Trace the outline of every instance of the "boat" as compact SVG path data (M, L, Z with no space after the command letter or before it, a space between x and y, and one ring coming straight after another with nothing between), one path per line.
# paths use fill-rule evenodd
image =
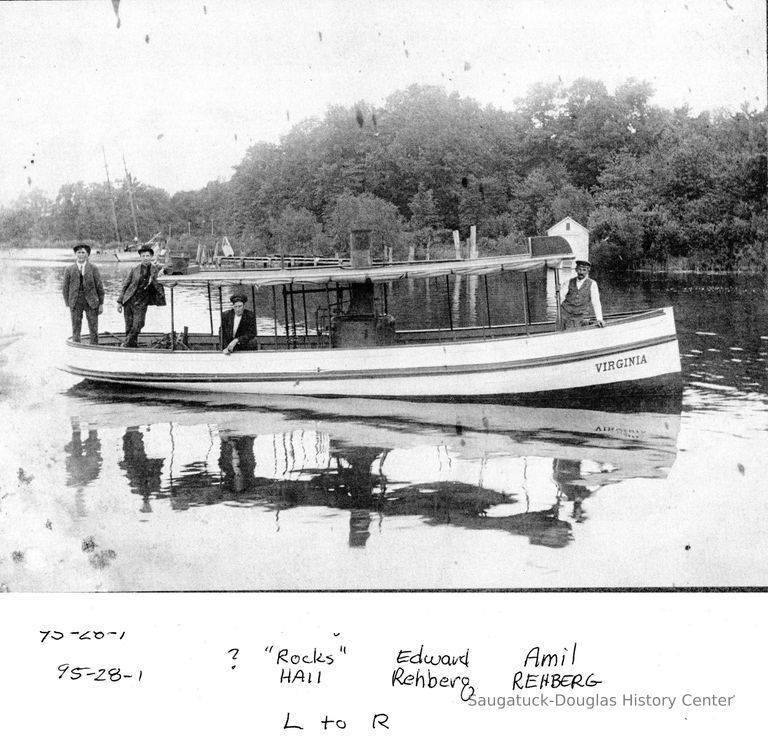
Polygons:
M650 392L654 394L679 392L681 365L673 311L671 307L605 316L604 328L595 324L559 332L557 318L532 322L526 275L551 271L557 286L560 272L574 257L567 240L558 236L529 239L525 253L468 259L374 264L370 257L370 233L353 231L349 264L290 268L207 270L194 274L160 277L170 294L170 334L147 334L138 348L120 348L121 337L106 333L97 345L67 341L62 369L93 381L180 391L291 395L402 398L521 397L587 395L597 389L619 393ZM450 290L450 280L472 275L485 280L486 301L488 276L522 272L525 295L523 323L494 325L488 307L486 325L455 326L449 306L446 326L434 329L397 329L395 317L388 314L388 285L397 281L442 278ZM223 288L251 291L272 289L274 313L273 333L258 333L251 350L224 355L214 332L211 287L218 289L220 307ZM178 333L175 326L174 287L208 289L211 334ZM306 296L325 296L326 306L316 312L314 329L310 332ZM282 290L282 319L278 319L277 287Z
M94 248L91 253L89 260L97 264L112 263L131 263L135 264L139 263L141 258L138 252L131 247L120 249L104 249Z

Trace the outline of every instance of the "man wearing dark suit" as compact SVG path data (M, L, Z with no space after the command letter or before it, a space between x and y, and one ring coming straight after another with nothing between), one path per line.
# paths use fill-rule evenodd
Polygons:
M256 336L255 314L251 311L244 308L247 301L247 296L241 293L232 294L230 299L233 305L232 309L224 312L222 316L221 331L221 339L224 354L230 355L233 351L247 349ZM249 348L257 348L253 346Z
M160 288L156 278L164 271L151 262L154 253L152 248L147 246L141 246L138 251L141 258L141 263L132 269L125 279L119 296L117 300L117 310L124 315L126 337L122 347L137 347L138 336L145 323L146 312L148 305L155 304L156 295Z
M77 244L72 248L75 254L76 262L65 269L62 288L65 305L70 309L72 328L72 338L74 342L80 343L83 311L85 312L89 330L91 344L98 344L98 316L103 312L104 290L99 270L89 262L91 247L87 244Z

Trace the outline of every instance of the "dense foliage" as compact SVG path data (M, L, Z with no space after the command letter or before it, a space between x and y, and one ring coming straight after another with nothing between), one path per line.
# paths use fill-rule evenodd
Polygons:
M457 228L464 239L475 224L482 251L504 250L525 236L540 234L568 214L591 229L591 255L606 266L626 268L651 265L717 269L767 269L768 213L766 206L766 113L743 108L739 113L709 112L693 117L686 108L669 111L651 104L652 90L647 83L630 80L610 94L602 83L580 79L567 87L561 84L537 85L508 112L432 87L413 86L392 95L381 109L364 104L330 108L323 119L301 122L277 145L261 143L250 148L228 182L212 182L200 190L174 194L134 181L133 192L139 239L160 231L200 239L226 235L239 251L328 254L345 251L350 227L371 227L375 248L398 259L440 246L452 249L451 231ZM0 242L16 246L90 239L104 244L133 239L135 228L126 181L116 187L78 182L62 186L54 202L33 189L10 207L0 209ZM116 230L111 205L114 198Z

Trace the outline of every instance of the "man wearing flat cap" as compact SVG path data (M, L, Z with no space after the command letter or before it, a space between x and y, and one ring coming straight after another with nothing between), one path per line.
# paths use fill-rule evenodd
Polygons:
M85 312L88 325L91 344L98 344L98 316L103 312L104 290L99 270L89 262L91 249L90 245L82 243L73 246L76 262L65 269L62 290L65 304L70 310L72 329L72 341L81 343L81 332L83 312Z
M125 340L121 346L128 347L137 347L139 334L145 323L146 313L148 305L165 305L163 288L157 281L157 277L163 273L163 269L152 263L153 249L146 245L140 247L138 251L141 259L140 264L131 269L124 281L117 302L117 311L124 314L125 328Z
M256 329L255 316L253 312L245 308L247 297L244 293L237 292L230 297L233 308L223 313L221 325L221 340L224 354L228 355L235 351L247 349L256 336Z
M565 330L590 325L590 315L594 314L598 327L604 326L599 290L596 282L589 277L591 263L585 260L577 260L575 264L576 270L576 276L562 285L560 289L561 302L560 319L560 329Z

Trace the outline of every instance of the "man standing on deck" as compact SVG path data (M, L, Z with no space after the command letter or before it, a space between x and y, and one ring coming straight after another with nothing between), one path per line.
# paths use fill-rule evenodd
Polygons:
M157 277L163 273L163 269L152 263L153 249L148 246L141 246L138 251L141 258L141 263L132 269L125 279L119 296L117 300L117 310L124 314L126 339L121 346L126 347L137 347L138 336L145 323L146 312L148 305L157 305L157 295L162 292L162 288L157 282Z
M256 334L255 314L244 307L248 297L240 292L232 295L230 299L233 305L233 309L223 312L221 326L221 337L223 353L229 355L234 351L249 348L249 344L254 338Z
M72 328L72 340L77 343L81 343L81 332L83 312L85 312L89 330L91 344L98 344L98 316L103 312L104 290L99 270L89 262L91 247L87 244L77 244L72 248L75 254L76 262L65 269L63 284L63 295L66 306L70 309Z
M577 276L560 286L561 303L560 310L560 329L565 330L590 325L590 314L594 313L598 327L604 326L599 290L596 282L589 277L590 262L583 260L577 260L575 264Z

